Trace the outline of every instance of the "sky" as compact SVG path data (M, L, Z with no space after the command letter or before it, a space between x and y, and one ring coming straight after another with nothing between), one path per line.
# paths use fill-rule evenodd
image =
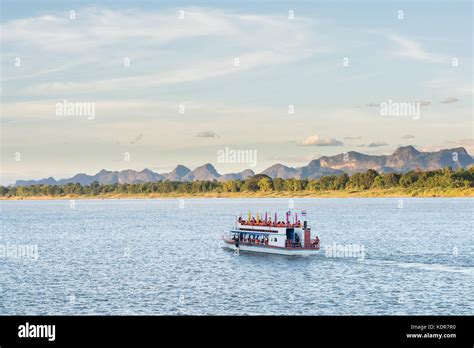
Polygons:
M473 6L471 1L299 1L187 1L3 1L1 5L0 29L1 39L1 185L13 184L17 179L64 178L79 173L95 174L100 170L149 169L161 173L171 171L178 163L192 168L211 162L221 174L250 168L258 172L276 163L297 167L321 156L353 151L371 154L391 154L398 146L413 145L422 152L463 146L474 155L472 107L473 95L472 25ZM218 151L225 149L256 152L256 164L218 161ZM420 113L382 115L381 106L388 103L418 105ZM77 108L86 104L89 112ZM63 105L71 112L61 112Z

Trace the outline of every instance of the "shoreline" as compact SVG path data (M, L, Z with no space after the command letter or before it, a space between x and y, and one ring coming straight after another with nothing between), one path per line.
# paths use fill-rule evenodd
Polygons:
M0 200L69 200L73 199L77 200L98 199L161 199L168 198L172 199L181 198L385 198L399 198L414 197L427 198L431 197L448 198L474 197L474 188L442 189L417 189L406 190L395 188L396 189L362 190L320 191L298 191L276 192L211 192L198 194L182 193L175 192L163 194L152 193L134 194L116 194L86 195L35 196L20 196L0 197Z

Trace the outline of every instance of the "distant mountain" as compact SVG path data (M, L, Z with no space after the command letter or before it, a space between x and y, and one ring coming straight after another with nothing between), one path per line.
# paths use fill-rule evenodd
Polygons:
M15 184L15 186L21 186L40 185L38 184L47 185L52 185L57 184L56 180L54 178L50 177L49 178L41 179L36 181L34 180L17 180Z
M150 182L154 182L163 180L163 176L148 169L145 169L139 172L134 170L114 171L103 170L92 176L85 174L78 174L71 178L67 179L63 179L56 181L52 184L64 185L70 183L79 183L82 185L89 185L93 182L96 181L102 184L116 184L131 183ZM24 185L18 185L18 180L16 184L18 186L26 186Z
M266 175L267 175L273 179L278 177L279 178L286 179L294 177L296 172L296 169L280 164L276 164L272 166L261 172Z
M368 155L353 151L346 153L333 156L324 156L312 161L306 166L295 168L286 167L280 164L275 165L261 172L273 178L277 177L286 178L311 179L318 178L322 176L345 173L352 174L365 171L372 169L385 173L390 172L406 172L412 170L433 170L449 166L455 169L460 167L467 168L473 165L474 160L463 147L443 150L436 152L421 152L417 150L412 146L399 147L392 155Z
M73 177L68 179L63 179L59 180L56 184L63 185L70 183L79 183L82 185L88 185L94 181L95 176L91 176L83 173L79 173L81 174L77 174ZM97 175L100 173L96 174Z
M357 152L352 151L347 153L333 156L324 156L319 159L321 168L328 168L342 172L345 172L349 174L365 171L369 169L375 169L379 171L384 171L383 168L385 164L386 160L386 156L382 155L380 156L372 155L368 155Z
M217 180L220 176L220 175L216 170L212 164L208 163L204 165L199 167L198 167L190 172L185 176L182 179L182 181L210 181Z
M342 174L344 172L338 169L332 168L328 166L324 166L324 162L321 161L321 159L317 159L311 161L308 165L303 167L297 168L296 172L294 177L300 179L313 179L321 177L321 176Z
M182 165L178 165L173 171L167 174L163 174L165 180L174 181L182 181L182 180L191 170L188 168Z
M412 170L433 170L449 166L453 168L468 168L474 165L474 160L463 147L442 150L435 152L420 152L412 146L399 147L392 155L368 155L353 151L332 156L324 156L311 161L308 165L296 168L289 167L282 164L276 164L266 169L260 173L270 177L286 179L290 178L307 179L312 179L327 175L337 175L343 173L352 174L372 169L382 172L406 172ZM51 185L55 184L62 185L70 183L79 183L83 185L89 185L95 181L104 184L114 184L152 182L167 180L172 181L185 181L212 180L222 181L244 179L255 176L254 172L248 169L238 173L219 174L212 164L208 163L193 170L179 164L172 172L162 174L156 173L148 169L137 171L131 169L120 171L108 171L104 169L93 175L77 174L71 178L58 180L51 177L39 180L17 180L14 186L27 186L37 184Z
M244 180L255 175L255 174L252 170L248 169L238 173L232 173L221 175L218 179L218 181L224 182L230 180Z
M139 172L132 170L126 170L118 172L117 174L118 184L127 183L153 182L164 180L163 179L163 175L154 172L148 169L145 169ZM96 180L99 181L101 180Z
M386 166L400 172L419 169L426 170L433 170L447 166L449 166L455 169L460 167L463 168L467 168L473 164L473 159L463 147L441 150L437 152L419 152L412 146L405 146L397 149L392 155L387 158Z

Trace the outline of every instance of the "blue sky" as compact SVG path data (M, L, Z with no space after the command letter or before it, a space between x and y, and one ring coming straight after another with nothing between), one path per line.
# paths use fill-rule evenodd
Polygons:
M336 1L271 2L229 1L224 2L102 1L3 1L1 22L2 114L2 184L10 184L19 178L66 177L79 172L94 173L103 168L113 170L149 168L159 172L171 171L179 162L192 168L210 161L222 173L248 168L245 163L216 163L217 151L224 148L257 150L258 163L254 170L259 171L277 162L293 166L303 165L313 158L354 150L366 153L388 154L401 145L412 144L422 151L463 146L473 154L472 101L472 3L467 1L374 2ZM382 117L378 105L388 100L399 102L422 102L420 117ZM94 103L96 112L94 119L56 115L55 104L64 101ZM240 66L234 66L234 58L239 58ZM124 153L129 153L130 161L124 161ZM290 105L294 106L294 114L287 112ZM75 19L70 18L70 10L75 11ZM294 11L294 19L289 19L289 11ZM180 105L184 105L184 113L179 112Z

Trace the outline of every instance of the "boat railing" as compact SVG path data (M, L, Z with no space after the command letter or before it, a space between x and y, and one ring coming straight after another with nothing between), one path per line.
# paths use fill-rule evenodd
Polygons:
M263 221L257 222L238 221L237 223L243 226L252 226L271 227L282 227L289 228L287 227L294 228L301 228L303 224L299 223L293 223L295 224L287 223L283 223L267 222Z
M285 246L285 247L289 248L293 248L318 249L320 248L320 242L317 242L313 239L312 239L308 242L306 242L303 244L299 242L292 242L291 240L287 240Z
M251 238L247 238L241 239L237 237L227 234L223 234L222 239L230 243L239 243L247 245L262 246L275 247L274 245L270 245L268 240L264 240L264 241L256 239ZM309 242L302 243L300 242L294 242L290 240L286 240L285 244L285 248L294 249L313 249L320 250L320 241L315 239L310 239Z

